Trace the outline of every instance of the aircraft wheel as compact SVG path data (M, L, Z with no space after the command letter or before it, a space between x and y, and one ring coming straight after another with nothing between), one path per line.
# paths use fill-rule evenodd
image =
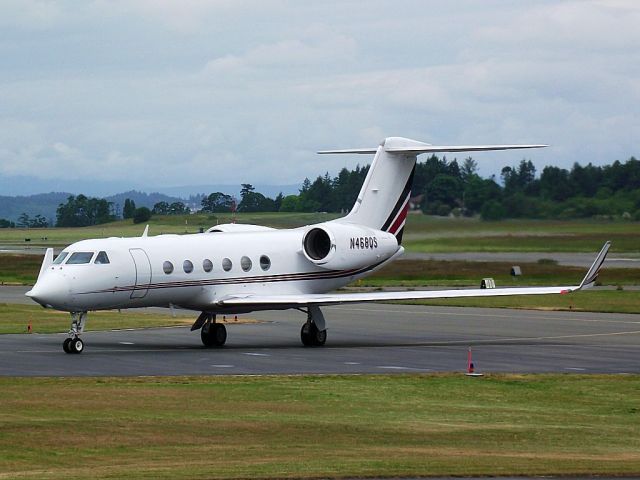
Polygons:
M312 344L312 338L311 334L312 324L310 323L305 323L304 325L303 323L301 330L300 335L302 343L305 346L311 346Z
M226 327L222 324L216 323L208 323L202 326L201 333L201 338L203 345L207 347L222 346L226 343L227 335Z
M214 343L215 346L223 346L226 342L227 336L227 332L224 324L215 323L213 331Z
M71 338L66 338L63 343L63 349L65 353L72 353L71 349L70 348L70 344L72 340Z
M206 347L210 347L214 346L213 339L211 334L212 326L215 324L208 323L206 323L202 326L201 331L201 340L204 346Z
M322 346L325 344L327 337L327 333L326 329L321 331L316 328L316 333L313 339L313 345L316 346Z
M326 330L320 331L314 323L308 322L302 325L301 332L301 340L304 346L321 346L325 344L327 336Z
M68 339L70 340L68 346L69 353L77 354L82 353L82 352L84 348L84 344L83 342L80 338L76 337L72 339ZM64 348L64 343L63 346Z

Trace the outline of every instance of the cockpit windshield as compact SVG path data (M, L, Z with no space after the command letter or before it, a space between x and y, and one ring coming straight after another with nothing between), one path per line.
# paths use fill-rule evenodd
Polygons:
M66 263L66 265L75 264L86 264L90 262L95 252L73 252L69 258Z
M60 253L53 262L54 266L55 265L61 264L68 255L68 252L64 251Z
M94 263L97 264L109 264L110 262L106 252L104 251L100 251L97 255L95 260Z

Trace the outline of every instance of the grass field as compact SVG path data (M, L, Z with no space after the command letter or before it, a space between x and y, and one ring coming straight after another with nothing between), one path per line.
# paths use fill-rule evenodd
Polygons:
M70 317L68 313L43 308L37 305L23 305L0 303L0 334L15 333L27 333L27 324L31 321L33 333L49 333L68 332L70 324ZM175 318L169 315L158 315L128 311L107 311L105 312L90 312L85 331L107 330L129 328L145 328L182 325L190 325L194 322L197 315L193 314L178 313Z
M0 478L74 479L79 478L291 478L390 477L442 475L607 475L640 474L640 376L623 375L494 375L478 378L449 375L115 378L0 378Z
M503 262L443 261L435 260L407 260L399 259L357 283L362 286L474 286L479 287L481 279L487 277L493 278L499 287L510 287L530 285L573 285L580 282L586 273L586 268L560 265L545 262L531 263L519 263L522 270L522 276L516 277L509 275L513 263ZM612 268L607 266L602 270L598 280L601 285L633 285L640 284L640 270L629 268Z
M408 251L428 252L500 251L579 252L597 252L607 239L612 241L615 252L640 252L640 223L627 221L585 220L556 221L544 220L508 220L496 222L484 222L474 218L444 218L427 216L419 214L411 214L408 218L404 239ZM0 245L64 246L81 239L115 236L136 236L142 234L144 224L135 225L128 219L94 227L50 229L0 229ZM226 215L215 215L198 214L186 216L158 216L150 219L150 234L197 232L201 228L206 229L218 223L229 223L232 217ZM337 214L307 213L256 213L238 215L237 222L261 224L279 228L289 228L335 219ZM25 242L25 238L29 238L31 242Z

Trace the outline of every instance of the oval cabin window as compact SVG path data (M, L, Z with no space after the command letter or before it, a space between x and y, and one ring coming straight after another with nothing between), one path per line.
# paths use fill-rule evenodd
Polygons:
M243 256L241 259L241 267L243 271L248 272L252 267L252 262L250 258L246 256Z
M265 255L262 255L260 258L260 266L263 271L268 271L271 265L271 262L269 257Z
M189 260L185 260L183 263L183 269L185 273L190 273L192 272L194 267L192 262Z
M203 261L203 270L206 272L211 272L213 268L213 264L211 260L207 259L206 259L204 260Z
M165 274L170 274L172 273L174 268L172 263L168 261L165 261L163 264L163 270Z
M232 263L230 259L229 258L225 258L222 262L222 266L224 271L230 271L232 267Z

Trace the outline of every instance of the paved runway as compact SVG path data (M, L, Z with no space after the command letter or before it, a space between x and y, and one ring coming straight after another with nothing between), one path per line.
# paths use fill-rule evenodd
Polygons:
M199 334L183 327L129 331L89 332L84 335L85 352L80 355L63 354L61 345L65 335L0 335L0 375L54 376L109 375L120 376L145 375L293 374L314 373L379 373L465 371L468 346L473 346L473 358L478 370L484 372L521 372L640 373L640 315L632 315L417 306L376 304L324 307L329 329L327 345L321 348L305 348L300 345L299 330L305 315L295 311L253 313L249 316L263 321L258 324L228 325L228 344L223 349L206 349L200 345Z

